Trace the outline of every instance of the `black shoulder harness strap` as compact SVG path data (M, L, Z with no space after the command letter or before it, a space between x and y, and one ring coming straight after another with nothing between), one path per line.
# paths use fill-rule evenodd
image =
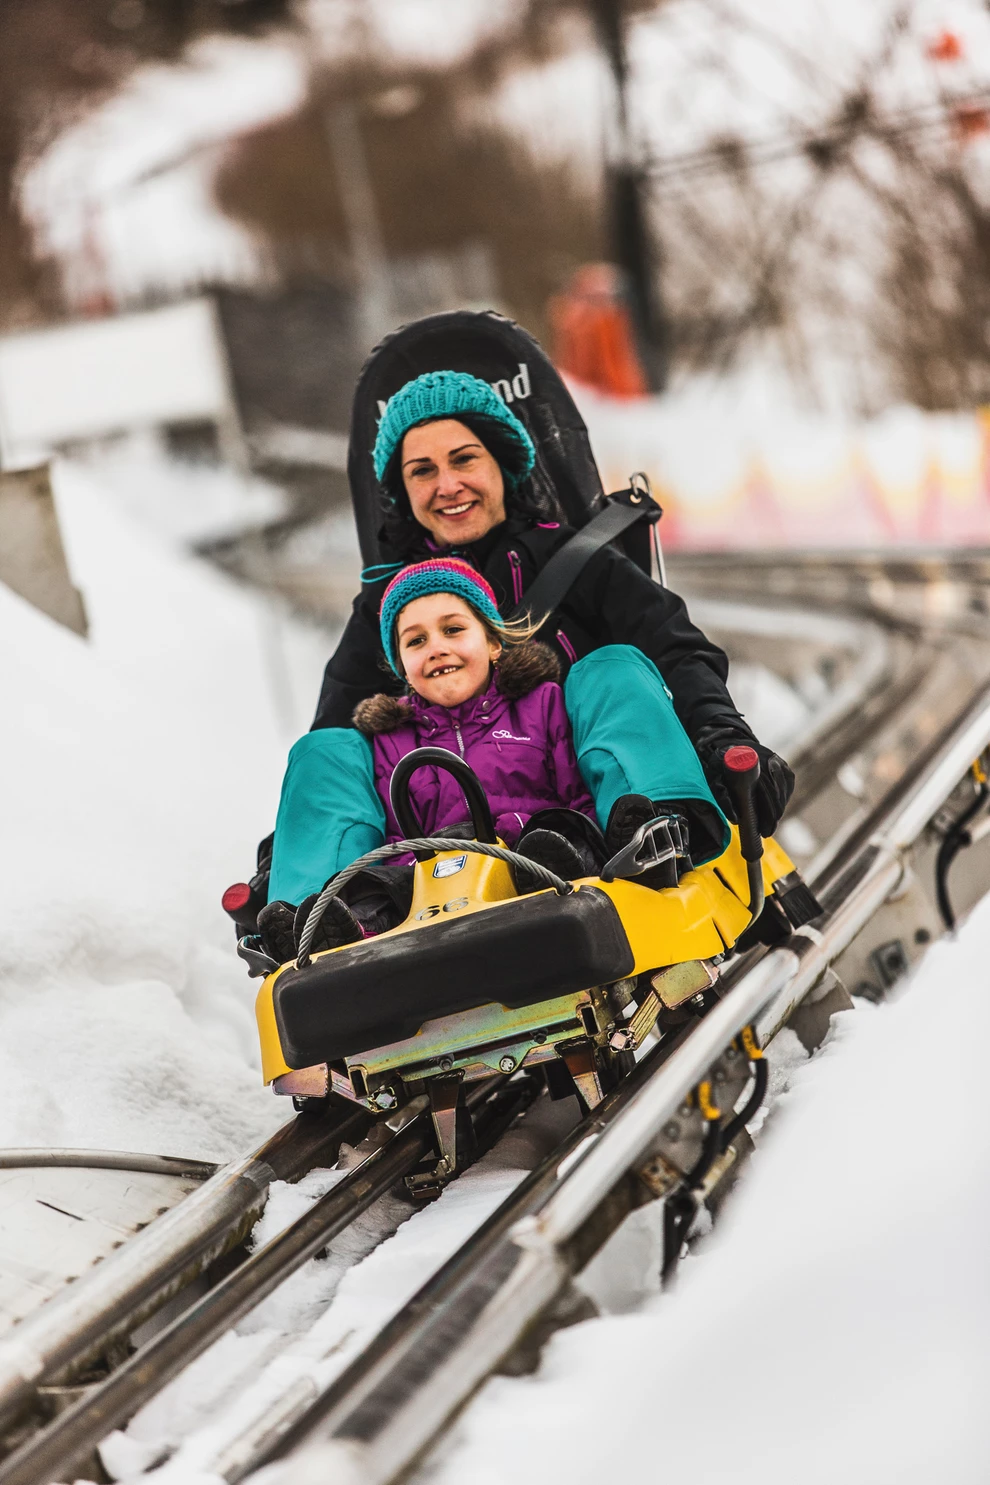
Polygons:
M660 517L661 509L655 501L634 491L623 491L615 496L609 496L606 504L590 522L558 549L538 574L521 600L506 617L511 620L527 616L543 620L556 610L595 553L621 535L637 522L644 519L652 523Z

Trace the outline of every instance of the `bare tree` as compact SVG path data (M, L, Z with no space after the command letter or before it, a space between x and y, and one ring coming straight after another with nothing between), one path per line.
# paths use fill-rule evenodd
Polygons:
M905 57L930 45L912 2L892 4L876 44L844 80L832 75L808 54L761 26L758 6L706 0L713 24L759 39L790 74L800 111L782 114L778 130L762 138L725 131L687 154L653 160L655 230L662 245L667 302L674 326L676 364L682 368L727 367L771 343L812 396L822 393L822 365L841 381L848 404L865 412L904 398L927 408L967 407L990 392L990 186L980 137L990 129L990 68L984 81L968 72L960 84L933 65L927 90L899 103L897 82ZM717 52L707 62L714 71L725 64ZM672 18L679 7L673 2L659 18Z
M19 324L60 309L59 293L46 265L34 259L29 233L18 206L18 184L25 166L53 137L84 111L113 93L141 61L174 59L196 37L213 31L250 34L289 20L289 0L59 0L0 0L0 324Z

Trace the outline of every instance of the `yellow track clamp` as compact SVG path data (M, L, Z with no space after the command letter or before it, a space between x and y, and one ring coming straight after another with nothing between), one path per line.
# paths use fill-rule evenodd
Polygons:
M698 1103L699 1108L705 1120L710 1123L719 1120L721 1116L721 1110L716 1107L712 1100L711 1082L707 1080L699 1084L697 1089Z
M979 785L985 785L988 781L988 775L983 763L983 754L971 764L971 769L975 782Z
M751 1024L744 1028L740 1035L740 1039L743 1052L751 1062L761 1060L764 1055L757 1040L754 1028Z

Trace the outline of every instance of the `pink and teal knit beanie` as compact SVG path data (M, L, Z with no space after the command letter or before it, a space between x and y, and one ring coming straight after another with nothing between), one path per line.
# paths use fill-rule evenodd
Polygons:
M519 456L512 468L502 468L509 488L515 489L532 470L535 463L535 449L528 430L486 381L467 373L442 370L423 374L407 383L388 400L379 425L373 455L376 477L381 481L392 457L406 433L413 427L436 420L474 414L499 424Z
M417 563L403 568L391 581L385 591L380 608L380 624L382 645L391 668L397 675L401 674L395 651L395 626L402 609L415 599L441 592L453 593L467 601L480 616L497 625L501 622L494 591L485 579L465 561L451 556Z

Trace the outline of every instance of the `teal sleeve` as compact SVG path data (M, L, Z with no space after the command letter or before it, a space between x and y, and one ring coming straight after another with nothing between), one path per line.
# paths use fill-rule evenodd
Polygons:
M697 754L674 709L670 693L654 663L634 646L608 645L592 652L572 666L565 683L565 701L571 722L579 767L592 795L599 820L604 826L618 797L634 792L659 801L694 802L705 822L704 835L699 827L696 840L706 840L709 849L693 852L696 864L722 853L729 841L728 825L711 792Z
M312 893L321 890L328 877L384 842L385 810L375 788L372 744L354 729L327 728L306 733L290 750L277 816L269 892L269 901L282 900L296 904Z

